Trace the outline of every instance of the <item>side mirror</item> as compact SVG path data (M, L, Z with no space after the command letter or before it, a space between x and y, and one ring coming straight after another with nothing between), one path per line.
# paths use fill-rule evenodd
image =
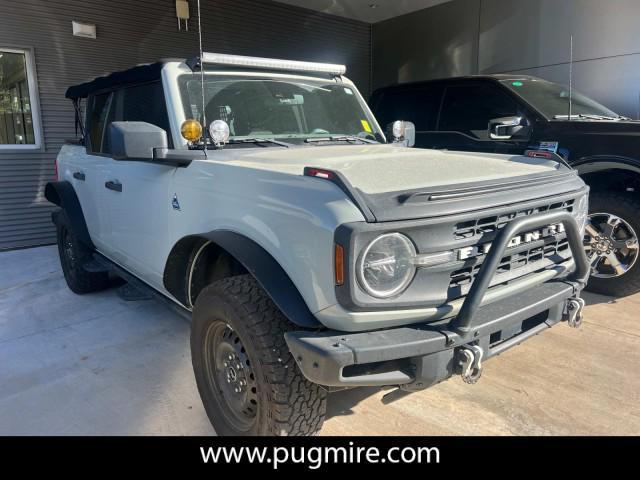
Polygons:
M154 150L157 148L168 148L167 132L161 128L146 122L136 122L116 121L109 125L109 135L112 157L117 160L150 160L154 159Z
M398 120L388 125L387 129L393 139L393 143L400 143L407 147L413 147L415 144L415 138L416 134L415 125L409 121Z
M488 127L489 137L494 140L528 139L530 132L530 127L527 126L525 120L521 117L515 116L513 117L503 117L490 120Z

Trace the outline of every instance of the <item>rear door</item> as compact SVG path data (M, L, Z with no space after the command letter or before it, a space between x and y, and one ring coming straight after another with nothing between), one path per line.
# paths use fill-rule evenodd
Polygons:
M66 162L70 171L69 180L72 184L80 202L89 233L93 242L99 250L107 254L111 251L107 237L108 237L110 230L108 209L104 208L104 193L100 187L100 181L110 161L109 157L104 154L105 143L107 140L105 134L105 128L112 119L113 113L112 93L109 92L90 96L87 100L86 133L84 147L73 147L73 154L66 157Z

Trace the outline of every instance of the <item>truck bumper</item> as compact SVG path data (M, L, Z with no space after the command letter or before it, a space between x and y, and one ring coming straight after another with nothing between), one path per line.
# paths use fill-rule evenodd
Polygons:
M462 351L472 346L481 349L483 361L497 355L569 317L570 313L569 301L577 297L580 285L567 281L556 281L540 285L523 294L481 307L474 314L474 327L463 333L449 329L451 322L428 323L377 331L347 334L335 331L310 332L306 331L295 331L286 333L285 338L291 352L306 378L315 383L332 387L345 387L398 385L407 390L418 390L426 388L461 372L463 356Z

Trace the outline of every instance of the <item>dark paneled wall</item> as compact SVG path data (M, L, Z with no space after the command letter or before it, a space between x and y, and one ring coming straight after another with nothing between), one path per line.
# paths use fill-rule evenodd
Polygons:
M574 59L573 78L575 88L602 103L620 114L639 119L640 80L640 2L636 0L483 0L480 22L480 50L479 73L520 73L534 75L564 84L569 83L570 35L574 37Z
M44 144L41 151L14 152L0 151L0 249L51 243L55 240L50 215L52 207L43 197L43 187L52 177L55 156L65 140L74 137L74 120L72 104L63 97L67 87L113 71L167 57L189 57L197 54L197 26L195 0L191 0L191 18L188 31L178 31L174 0L0 0L0 47L33 48L35 55ZM370 25L265 0L202 0L204 50L227 53L347 64L347 75L359 86L364 96L370 92ZM72 37L72 20L95 24L97 28L97 40Z
M478 24L480 8L480 0L456 0L384 21L373 25L373 89L390 84L426 79L473 74L478 70Z
M636 0L454 0L448 3L373 25L373 80L374 88L394 83L479 73L526 73L562 83L569 83L570 35L574 35L574 82L577 89L621 114L636 118L640 115L640 2Z

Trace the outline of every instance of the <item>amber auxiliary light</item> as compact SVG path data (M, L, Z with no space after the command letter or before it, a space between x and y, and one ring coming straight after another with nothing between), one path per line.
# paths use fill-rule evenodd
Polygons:
M181 128L181 134L187 141L194 142L201 138L203 130L202 126L197 120L191 119L187 119L182 123Z

